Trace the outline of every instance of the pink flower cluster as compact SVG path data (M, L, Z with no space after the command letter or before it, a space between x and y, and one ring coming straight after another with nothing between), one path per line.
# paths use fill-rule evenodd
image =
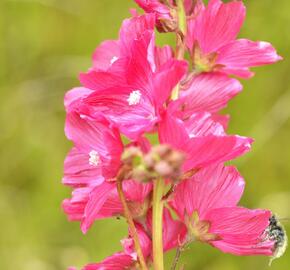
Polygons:
M63 184L73 188L72 197L63 201L63 208L70 220L81 221L81 230L85 233L97 219L124 216L124 207L117 191L117 177L123 165L122 154L131 147L138 147L144 154L150 152L151 146L146 134L158 134L159 143L184 154L185 158L182 164L180 181L165 180L167 188L172 190L164 199L166 203L163 213L163 252L177 248L181 248L194 241L206 242L224 252L240 255L260 255L274 256L277 248L277 239L269 236L271 211L258 209L253 210L238 206L246 184L237 169L224 163L242 155L250 150L253 139L225 133L230 117L219 113L242 89L241 83L230 75L246 78L253 76L250 67L273 63L281 59L269 43L236 38L245 18L245 7L241 1L233 1L226 4L219 0L210 0L206 7L200 0L184 0L185 32L180 29L180 8L175 1L147 0L135 0L145 11L146 15L139 15L134 11L131 18L125 19L121 27L118 40L108 40L98 46L93 55L92 67L80 76L81 87L70 90L65 97L66 118L65 133L74 146L65 159ZM133 219L146 263L150 265L152 258L152 203L153 181L141 182L129 177L122 182L124 194ZM111 270L138 269L138 259L131 230L127 237L121 241L123 249L99 263L86 265L83 269L88 270L106 269ZM177 46L176 51L188 54L189 60L185 60L169 46L158 47L155 42L155 26L161 32L175 32L181 41ZM131 141L125 145L123 137Z

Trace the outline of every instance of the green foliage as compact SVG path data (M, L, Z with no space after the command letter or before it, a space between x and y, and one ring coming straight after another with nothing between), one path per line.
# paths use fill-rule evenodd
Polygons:
M111 220L97 222L93 229L84 237L79 230L79 224L68 222L60 207L62 199L70 195L70 190L61 185L62 169L63 160L70 146L63 134L64 117L63 98L65 91L79 84L77 78L79 72L87 69L90 64L90 56L94 49L102 40L116 38L121 21L129 15L128 8L134 5L131 0L74 0L0 0L0 184L0 269L11 270L61 270L70 265L80 266L88 262L98 261L121 248L118 240L126 235L125 221ZM256 77L249 81L244 81L244 91L230 105L226 112L232 114L231 132L255 137L256 141L252 151L236 163L247 181L247 188L242 203L249 207L269 207L281 217L290 217L290 150L289 136L290 130L290 104L289 84L290 62L289 1L256 0L246 2L248 9L248 17L242 31L241 36L253 39L267 40L273 43L285 60L273 66L258 68ZM224 254L208 246L197 243L182 254L182 262L186 262L186 269L219 270L268 269L268 259L263 257L236 257ZM272 270L285 270L290 263L290 255L288 251L281 259L273 262ZM160 43L174 40L169 34L159 38ZM166 256L168 263L172 260L173 253Z

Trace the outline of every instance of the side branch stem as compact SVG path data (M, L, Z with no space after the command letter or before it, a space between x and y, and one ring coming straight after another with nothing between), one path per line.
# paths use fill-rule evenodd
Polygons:
M162 199L164 190L164 182L162 178L161 178L154 180L153 201L153 218L152 216L153 222L153 260L154 270L164 270L163 248L163 232L162 228L163 220L163 211L164 203Z
M126 200L122 185L122 181L123 181L126 169L122 168L124 169L121 169L117 177L117 188L120 200L122 204L124 211L124 215L126 219L129 226L129 229L134 241L135 250L137 254L138 258L141 268L141 270L148 270L144 257L140 243L136 227L135 226L131 213Z

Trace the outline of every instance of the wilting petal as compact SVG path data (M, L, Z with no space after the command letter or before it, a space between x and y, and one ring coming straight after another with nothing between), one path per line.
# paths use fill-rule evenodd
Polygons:
M282 59L277 53L275 49L270 43L266 42L255 42L245 39L238 39L240 40L233 41L220 48L218 51L218 57L216 63L225 66L222 70L230 74L234 74L241 77L248 77L248 75L244 74L248 67L260 66L277 62L277 61Z
M240 82L227 76L216 73L212 73L210 74L204 74L194 77L191 82L189 87L185 91L181 91L179 99L171 103L170 104L170 111L174 113L183 118L189 117L192 113L197 112L201 112L206 111L214 113L226 107L228 102L234 97L242 90L242 86Z
M200 12L199 16L189 25L189 36L188 45L191 49L195 41L197 41L200 47L205 54L215 51L223 45L228 43L236 38L243 23L245 15L246 10L244 4L240 1L235 1L228 3L224 3L220 0L211 0L209 3L207 8Z
M199 170L191 179L182 181L177 187L171 204L182 219L185 213L190 217L196 210L200 219L204 220L206 213L212 209L224 207L229 207L236 206L240 199L244 190L245 182L235 168L231 166L227 167L221 164L217 165L213 165Z
M223 208L210 211L205 217L206 220L210 221L210 227L209 232L219 236L220 240L212 241L211 244L224 252L239 255L256 255L260 254L265 255L273 255L274 241L263 241L262 236L269 224L269 219L271 215L271 212L267 210L251 210L244 208L234 207L232 208Z
M78 149L84 153L87 153L89 156L93 150L97 160L93 165L98 166L99 161L102 169L102 174L106 177L115 177L120 165L120 157L123 150L123 147L120 136L117 130L111 128L105 123L97 122L90 120L86 119L82 119L77 113L68 113L66 120L65 131L67 138L73 141ZM88 155L88 163L90 161Z
M96 264L90 264L84 267L83 270L126 270L133 266L134 262L133 258L129 255L128 255L123 252L118 252L120 253L115 253L115 254L107 258L101 262Z
M155 63L158 70L161 66L174 57L172 48L168 45L163 46L165 47L155 47Z
M134 180L128 180L123 182L123 189L127 200L135 202L143 202L152 190L152 183L141 183Z

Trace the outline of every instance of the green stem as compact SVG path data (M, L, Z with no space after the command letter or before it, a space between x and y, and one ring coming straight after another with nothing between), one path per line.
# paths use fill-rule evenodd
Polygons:
M153 201L153 260L154 270L164 270L163 249L163 232L162 228L163 218L163 211L164 203L162 199L164 190L164 182L162 178L161 178L154 180Z
M178 22L180 31L182 32L185 37L187 30L187 25L186 14L184 5L183 0L177 0L178 14Z

